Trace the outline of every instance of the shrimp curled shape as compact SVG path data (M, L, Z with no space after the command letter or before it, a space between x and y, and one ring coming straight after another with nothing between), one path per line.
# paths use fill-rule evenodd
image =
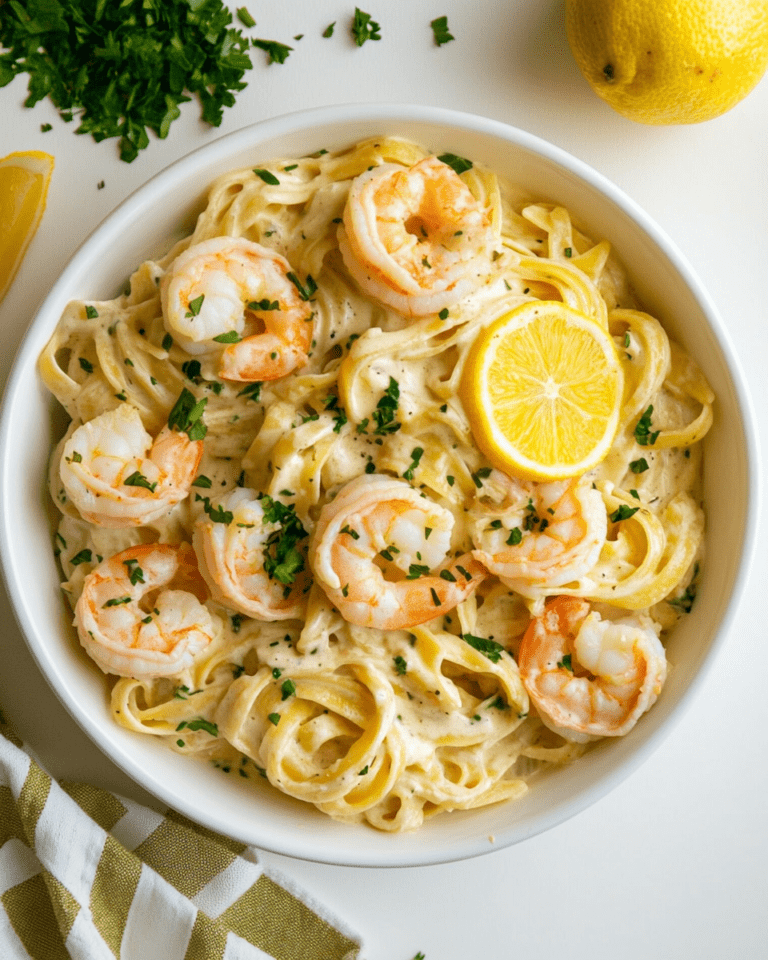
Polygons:
M451 167L434 157L429 157L408 168L386 163L362 174L353 181L339 231L340 249L347 269L363 291L406 317L418 317L436 313L455 304L475 288L490 269L490 249L493 237L489 219L466 185Z
M658 637L654 622L647 616L633 615L614 621L602 619L585 599L559 596L548 601L542 615L532 620L521 642L518 659L522 680L544 723L567 739L579 741L626 734L655 702L666 678L667 664L664 647Z
M70 500L84 520L99 527L118 528L144 525L158 519L188 495L202 456L204 442L190 439L186 433L165 427L154 440L144 427L138 410L126 403L117 408L99 415L76 428L64 444L59 469L60 478Z
M450 511L424 497L404 481L373 473L356 478L343 487L334 500L324 506L310 541L309 554L315 578L348 623L384 630L408 629L448 612L472 594L486 576L486 570L468 554L446 564L454 521Z
M474 539L477 546L472 555L508 586L525 597L535 597L584 577L596 563L607 536L607 516L601 494L588 483L574 480L539 483L514 479L494 469L487 482L491 503L481 504L475 512ZM493 504L493 495L501 493L501 500Z
M296 532L297 519L293 516L292 531L277 520L265 516L263 501L258 499L255 491L238 487L218 500L216 505L224 518L219 523L210 518L202 518L195 526L193 541L201 571L214 600L249 617L264 621L274 621L302 617L306 605L306 591L308 579L303 555L300 550L303 528ZM285 558L281 558L281 534L290 537Z
M312 309L290 277L292 269L287 260L276 252L244 238L218 237L191 246L172 262L160 285L161 301L165 328L187 353L197 355L220 350L223 342L227 344L221 356L219 375L226 380L243 382L275 380L306 364L312 338Z
M208 592L198 572L193 551L188 543L178 547L157 543L130 547L104 561L87 576L75 609L75 623L81 644L89 655L105 673L138 679L150 679L175 675L190 667L195 657L209 645L217 634L215 620L203 602Z

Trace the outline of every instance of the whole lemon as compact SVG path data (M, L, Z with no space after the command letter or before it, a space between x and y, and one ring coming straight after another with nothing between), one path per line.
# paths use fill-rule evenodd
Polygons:
M701 122L722 115L750 92L768 68L768 0L566 0L566 25L568 38L577 64L594 91L620 114L644 124L676 124Z

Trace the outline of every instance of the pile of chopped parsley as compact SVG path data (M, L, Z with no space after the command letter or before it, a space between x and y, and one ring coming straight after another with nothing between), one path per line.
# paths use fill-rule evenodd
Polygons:
M268 63L284 63L294 48L278 41L245 37L232 24L232 14L221 0L0 0L0 65L0 88L10 83L20 73L29 73L27 108L48 96L66 122L79 118L78 134L91 134L96 141L119 137L120 159L131 163L149 143L149 131L165 139L174 120L180 116L180 105L198 95L203 121L219 127L225 107L234 106L236 93L247 86L242 77L253 66L247 51L253 46L266 52ZM349 31L357 47L381 39L381 27L370 15L356 6ZM429 22L437 47L453 40L445 15ZM245 6L236 10L239 22L249 29L257 24ZM321 34L326 39L334 35L335 20Z
M247 52L250 41L231 25L232 14L220 0L5 0L0 18L0 45L9 52L0 54L0 87L10 83L18 73L29 72L27 107L49 96L64 120L80 119L76 133L91 134L96 141L118 136L121 159L130 163L149 142L148 129L163 139L180 113L179 104L190 100L193 93L199 98L203 120L216 127L221 123L224 107L234 106L234 93L244 88L243 75L252 65Z

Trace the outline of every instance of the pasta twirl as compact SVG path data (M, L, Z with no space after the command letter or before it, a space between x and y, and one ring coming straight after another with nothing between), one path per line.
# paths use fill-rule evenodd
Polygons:
M607 239L584 235L562 206L523 196L480 165L433 157L410 141L382 137L333 153L282 159L226 174L213 184L194 231L160 259L139 265L126 293L110 301L70 302L40 360L41 377L72 419L52 458L49 488L61 515L56 536L64 584L82 641L108 676L113 717L138 734L164 737L170 748L271 785L333 817L389 831L415 830L429 815L519 798L543 767L574 761L596 736L622 734L659 695L666 667L661 643L692 601L702 556L701 441L711 423L713 394L692 358L641 307ZM587 475L544 484L508 476L485 461L458 389L478 333L512 308L533 300L562 302L610 332L624 372L619 427L608 456ZM637 675L643 648L654 668L635 681L603 661L630 657ZM545 639L563 648L557 664L532 665ZM629 699L631 722L608 719ZM542 695L542 670L559 692ZM598 717L581 721L587 697ZM630 687L642 685L642 709Z

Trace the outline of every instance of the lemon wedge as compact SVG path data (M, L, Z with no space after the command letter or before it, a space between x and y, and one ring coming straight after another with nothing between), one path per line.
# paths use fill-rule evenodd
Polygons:
M13 153L0 160L0 302L6 294L22 261L27 248L37 229L45 209L48 188L54 165L54 158L46 153L38 151Z
M611 335L600 324L560 302L532 301L509 311L481 332L470 351L460 390L476 443L493 465L505 472L532 480L555 480L581 475L602 461L608 453L617 430L623 391L623 375L617 350Z

